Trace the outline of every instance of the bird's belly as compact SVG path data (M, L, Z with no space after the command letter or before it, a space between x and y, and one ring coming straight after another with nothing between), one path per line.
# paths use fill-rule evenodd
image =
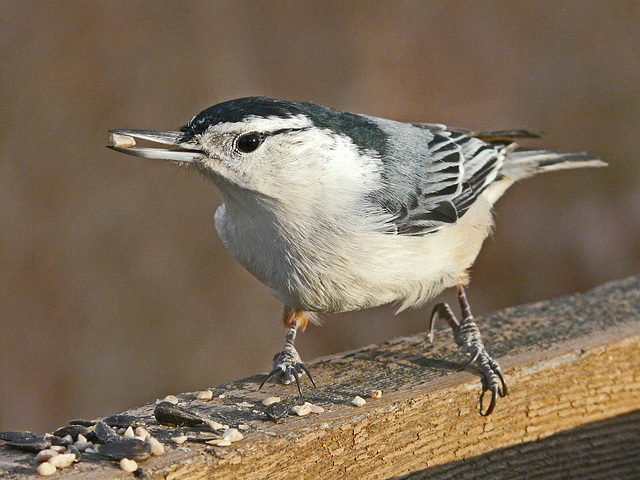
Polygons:
M221 207L216 214L216 228L227 249L255 277L272 289L274 296L285 304L307 311L338 312L357 310L395 302L402 309L421 305L445 289L466 280L466 271L474 261L484 240L490 231L491 222L488 208L480 218L471 209L456 225L445 227L437 233L418 237L390 234L372 230L338 235L325 230L305 237L283 236L283 228L273 228L273 223L249 221L232 222Z

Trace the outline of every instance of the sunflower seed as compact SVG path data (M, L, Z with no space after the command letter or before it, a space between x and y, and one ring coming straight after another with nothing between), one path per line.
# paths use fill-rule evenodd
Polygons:
M200 391L196 396L197 399L203 401L208 401L212 400L213 396L213 392L210 390L206 390L204 391Z
M36 452L46 449L51 447L51 442L48 438L37 436L37 437L20 441L7 441L5 445L18 449L25 451Z
M180 402L179 401L177 397L173 395L168 395L163 399L156 400L156 403L166 402L176 405Z
M38 438L42 438L33 432L25 431L4 431L0 433L0 439L9 442L19 442L30 441L34 440Z
M46 462L51 458L59 455L59 452L49 449L44 449L46 450L41 450L36 456L36 460L41 463Z
M115 133L111 133L109 140L112 146L120 148L129 148L135 146L136 142L134 138L130 136Z
M165 450L164 445L155 438L149 435L146 440L146 443L150 446L152 455L157 456L161 455L165 453Z
M311 413L319 414L324 412L325 411L323 407L315 405L311 403L307 402L305 402L304 405L307 405L310 409Z
M150 436L150 434L145 428L140 426L135 429L135 437L136 437L144 441Z
M276 403L281 401L281 398L276 396L272 396L264 399L261 403L266 407L270 406L271 404Z
M43 476L50 476L56 473L56 469L57 470L55 466L47 462L43 462L38 466L37 471L38 475Z
M207 426L213 430L220 430L225 428L225 425L221 424L220 423L213 420L207 419L203 421Z
M206 442L207 444L215 446L230 446L232 443L230 441L222 439L215 439Z
M359 396L355 396L351 403L355 406L358 407L360 407L366 404L366 400Z
M69 466L76 461L76 456L72 453L64 453L66 454L61 454L53 457L48 460L48 463L52 465L57 468L65 468Z
M177 436L171 437L171 441L174 443L179 445L185 443L188 439L189 438L185 435L179 435L181 436Z
M311 413L311 409L309 405L305 403L305 404L301 405L297 405L292 407L291 411L295 414L299 416L303 416L307 415Z
M270 420L277 422L287 416L289 413L287 406L280 402L270 404L265 410L265 413Z
M171 426L196 426L204 424L204 419L198 415L184 408L172 404L168 402L160 402L155 406L154 415L155 419L161 424Z
M91 420L79 419L74 419L69 421L70 426L71 425L76 425L88 427L92 427L96 422Z
M238 430L234 428L228 428L222 435L222 439L228 441L232 443L237 442L243 439L243 437L242 433Z
M138 468L138 466L135 460L127 459L128 458L124 458L120 460L120 467L123 471L131 473L136 471Z
M103 422L107 424L108 426L116 428L126 428L130 426L135 427L140 425L140 419L132 415L126 414L114 414L116 415L111 415L103 419Z
M82 458L82 456L78 448L73 445L68 445L66 453L71 454L75 456L74 462L80 462Z
M63 438L69 435L75 439L77 439L78 435L84 435L86 440L86 437L92 430L88 427L80 425L72 425L68 426L62 427L53 432L53 435L58 437Z
M96 445L95 448L97 454L104 456L113 460L120 460L124 458L135 460L143 460L147 458L151 455L151 447L146 443L134 438L125 438L127 439L122 439L102 445Z
M112 442L118 441L120 438L113 429L104 422L99 420L94 427L94 433L97 439L101 443L106 444Z

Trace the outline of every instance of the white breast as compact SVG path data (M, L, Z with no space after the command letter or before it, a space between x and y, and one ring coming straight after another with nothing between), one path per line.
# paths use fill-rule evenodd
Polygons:
M466 271L474 261L491 227L491 206L497 195L491 190L487 193L491 201L483 195L455 226L444 227L439 233L418 237L387 234L373 228L366 222L352 220L349 229L338 228L333 222L325 221L319 229L307 229L287 222L259 202L248 205L230 197L216 212L216 227L225 245L236 259L250 272L273 290L274 295L285 304L308 311L334 312L356 310L397 301L400 309L422 305L444 289L465 281Z

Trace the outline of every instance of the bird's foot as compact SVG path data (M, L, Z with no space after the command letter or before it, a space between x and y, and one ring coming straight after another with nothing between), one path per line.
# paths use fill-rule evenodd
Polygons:
M272 377L276 378L283 384L289 384L294 380L300 395L302 397L302 392L300 380L299 376L306 372L315 389L316 385L309 369L302 361L300 356L292 344L287 344L283 350L275 355L273 360L272 369L268 375L262 381L259 388L262 388L266 381Z
M459 369L465 370L471 363L475 363L482 376L482 391L479 401L479 409L482 416L489 416L494 410L498 396L503 397L507 395L507 386L499 364L488 354L482 341L479 329L468 308L462 310L467 314L463 321L459 322L448 305L442 302L434 307L431 319L431 326L433 326L433 321L436 316L446 321L453 330L455 342L459 345L462 353L469 356L469 360ZM483 407L484 394L491 391L491 399L486 411Z

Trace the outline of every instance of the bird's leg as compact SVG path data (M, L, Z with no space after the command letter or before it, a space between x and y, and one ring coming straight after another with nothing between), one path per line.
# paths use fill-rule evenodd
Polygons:
M461 352L471 358L462 366L461 370L465 369L470 363L475 362L478 369L482 375L482 393L480 397L480 414L484 416L490 415L494 409L498 396L507 396L507 387L499 364L489 356L482 342L480 332L471 312L463 286L459 284L456 288L463 320L459 322L448 305L444 303L436 304L431 317L429 339L432 340L433 322L436 316L446 321L453 331L456 344L460 346ZM483 399L486 391L491 391L491 400L487 409L483 412Z
M261 383L259 389L263 386L269 378L274 377L284 384L288 384L295 380L300 396L302 396L301 383L300 385L299 375L304 372L308 375L315 389L316 385L310 372L306 365L302 362L301 358L295 348L294 342L299 328L301 332L305 329L308 322L308 317L304 311L285 306L283 316L283 321L287 330L285 338L285 345L282 351L278 353L274 356L271 372L265 377Z

